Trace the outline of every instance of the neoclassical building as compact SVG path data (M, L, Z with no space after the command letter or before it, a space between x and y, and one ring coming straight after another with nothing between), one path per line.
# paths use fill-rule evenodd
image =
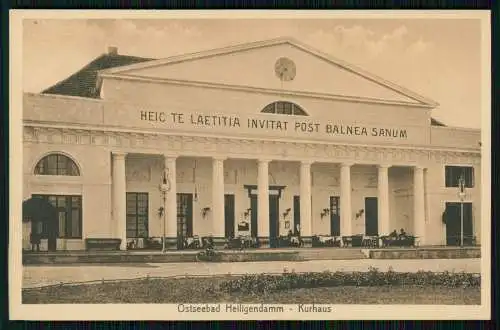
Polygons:
M73 75L38 94L25 93L23 108L23 198L38 197L48 199L58 210L58 225L40 228L43 238L48 236L47 230L56 231L57 240L51 249L83 250L87 238L121 238L121 249L127 249L127 242L166 236L167 245L174 249L179 237L213 236L217 243L230 236L247 235L257 238L262 247L274 247L278 236L297 231L308 246L311 236L383 235L401 229L418 237L420 245L454 245L461 229L458 187L460 177L465 180L465 195L463 201L463 233L480 241L480 181L481 147L479 130L450 127L432 118L432 110L439 106L436 102L289 38L280 38L162 59L151 59L120 55L114 47ZM30 223L25 223L23 232L25 249L29 247ZM42 249L50 248L47 239L42 239Z

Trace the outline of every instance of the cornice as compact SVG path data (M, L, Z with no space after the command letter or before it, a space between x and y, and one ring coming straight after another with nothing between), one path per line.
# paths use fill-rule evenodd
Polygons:
M308 142L291 142L233 138L229 137L208 137L173 135L157 135L129 133L117 133L95 130L81 130L73 132L69 129L25 126L24 139L25 143L42 143L64 145L70 144L100 146L129 153L160 154L165 150L181 156L200 157L220 157L258 159L263 158L275 160L294 161L307 159L316 163L329 163L354 162L358 164L391 164L395 166L413 166L418 164L423 166L428 163L480 163L480 153L468 151L434 150L416 149L411 147L371 146L324 144Z
M219 83L186 80L159 78L145 77L127 74L102 74L100 77L110 79L137 81L149 83L158 83L183 86L239 91L251 93L278 95L292 97L301 97L348 102L372 104L379 104L397 106L401 106L421 108L434 108L433 105L418 103L396 101L372 98L352 96L321 93L290 90L283 90L262 88L242 85L231 85Z
M184 138L184 140L196 139L209 140L217 143L223 143L227 140L235 141L240 140L244 143L264 142L273 143L287 143L287 145L292 145L297 144L303 146L308 144L317 147L333 146L342 147L347 146L371 150L374 148L384 148L392 150L418 150L428 152L462 152L474 154L481 154L481 148L463 148L428 145L403 145L381 144L371 144L349 143L345 141L334 142L330 141L299 139L275 137L277 138L257 137L226 136L220 135L211 135L187 132L160 132L156 130L122 128L113 126L85 125L70 123L59 123L55 124L50 122L24 120L23 126L38 131L42 129L52 130L56 129L75 132L87 138L93 132L105 135L107 139L112 140L119 138L130 140L132 144L140 144L144 138L153 139L160 141L166 137L171 136L179 136ZM287 150L280 150L279 154L286 154Z

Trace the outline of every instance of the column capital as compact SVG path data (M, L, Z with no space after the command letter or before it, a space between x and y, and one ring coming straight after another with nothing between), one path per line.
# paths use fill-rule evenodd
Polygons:
M162 155L165 161L166 160L176 160L178 157L179 156L175 154L171 154L166 153L162 154Z
M123 158L129 153L125 152L117 151L112 151L112 153L113 157L118 158Z
M300 162L301 166L310 166L316 161L310 160L301 160Z
M227 157L223 156L214 156L213 155L212 160L217 161L223 161L227 160Z
M269 163L273 160L269 158L260 158L258 159L257 160L257 161L259 164L264 163L268 164Z
M417 170L422 171L426 168L424 166L420 165L416 165L412 166L414 170Z
M342 162L341 164L340 162L340 167L352 167L354 164L354 162Z
M380 169L387 169L393 166L389 164L379 164L376 166Z

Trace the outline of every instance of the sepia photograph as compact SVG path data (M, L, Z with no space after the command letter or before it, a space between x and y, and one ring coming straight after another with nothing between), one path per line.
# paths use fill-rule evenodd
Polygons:
M488 12L434 13L330 13L322 12L187 13L116 11L12 11L11 16L11 87L10 288L12 316L22 319L393 319L488 319L490 311L490 131L490 25Z

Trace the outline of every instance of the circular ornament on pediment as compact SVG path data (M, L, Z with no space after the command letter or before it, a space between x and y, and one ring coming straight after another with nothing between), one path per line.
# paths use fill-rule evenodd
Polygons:
M282 81L290 81L294 79L296 75L296 66L294 62L290 59L285 57L281 57L276 61L275 66L275 73L278 78Z

